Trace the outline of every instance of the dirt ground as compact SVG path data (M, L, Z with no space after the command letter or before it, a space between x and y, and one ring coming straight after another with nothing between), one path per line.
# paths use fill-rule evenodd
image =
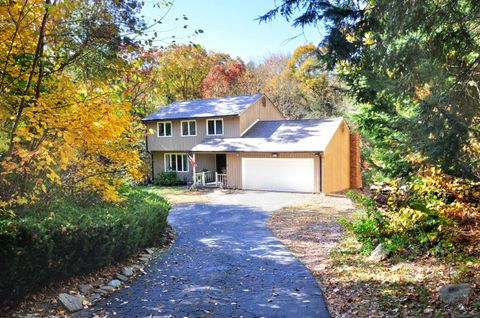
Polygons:
M354 206L348 198L340 196L319 196L301 205L296 205L278 210L271 217L269 225L274 233L313 273L324 292L329 309L333 317L480 317L479 261L472 259L453 260L447 264L445 260L426 255L414 257L396 255L385 261L376 263L367 261L367 256L359 252L360 245L345 231L337 219L353 219ZM472 296L468 302L447 306L440 301L438 295L439 288L447 284L467 281L473 288Z

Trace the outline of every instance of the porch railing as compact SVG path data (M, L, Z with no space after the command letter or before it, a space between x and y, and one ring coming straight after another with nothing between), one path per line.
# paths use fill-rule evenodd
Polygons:
M225 174L215 173L215 181L216 185L222 188L226 186L227 184L227 175Z
M227 178L226 174L221 174L216 172L210 171L203 171L194 174L194 181L193 179L194 184L199 186L212 185L223 188L227 185Z

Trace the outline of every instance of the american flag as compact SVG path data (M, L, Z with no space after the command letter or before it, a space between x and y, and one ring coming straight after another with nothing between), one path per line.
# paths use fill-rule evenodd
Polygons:
M193 153L189 152L188 155L189 160L191 164L193 167L197 167L197 162L196 164L195 160L193 156Z

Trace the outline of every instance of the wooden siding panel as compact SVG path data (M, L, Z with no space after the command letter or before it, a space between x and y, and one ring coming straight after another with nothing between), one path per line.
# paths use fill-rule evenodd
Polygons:
M223 117L224 125L224 136L207 136L206 131L207 131L206 118L196 119L197 123L197 136L181 136L181 120L172 120L172 137L158 137L157 126L157 122L146 122L147 129L152 129L155 133L147 137L148 147L148 151L189 151L196 145L201 142L206 138L225 137L237 137L240 135L239 124L239 117L236 116L232 117Z
M344 121L338 128L327 147L324 153L323 162L323 192L328 193L332 193L349 189L350 187L350 135L349 128Z
M195 158L197 165L196 172L200 172L204 169L208 170L209 171L216 171L216 156L215 154L211 154L195 153ZM192 170L193 169L190 164L190 170Z
M228 187L242 189L242 167L241 158L272 158L271 153L227 153L227 183ZM279 153L277 158L314 158L314 192L320 192L320 158L315 156L314 153Z
M281 113L272 103L268 98L264 97L262 98L260 99L240 114L240 134L243 134L249 128L258 120L280 120L285 119ZM265 106L263 106L262 99L265 98Z

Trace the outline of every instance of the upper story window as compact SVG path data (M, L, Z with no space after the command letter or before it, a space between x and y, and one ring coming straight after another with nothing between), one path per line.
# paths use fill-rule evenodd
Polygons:
M158 137L171 137L172 135L172 123L170 122L158 122L157 125L157 131Z
M222 135L224 134L224 130L223 119L208 119L207 122L207 135Z
M187 121L182 121L181 124L181 136L196 136L196 121L194 120L189 120Z

